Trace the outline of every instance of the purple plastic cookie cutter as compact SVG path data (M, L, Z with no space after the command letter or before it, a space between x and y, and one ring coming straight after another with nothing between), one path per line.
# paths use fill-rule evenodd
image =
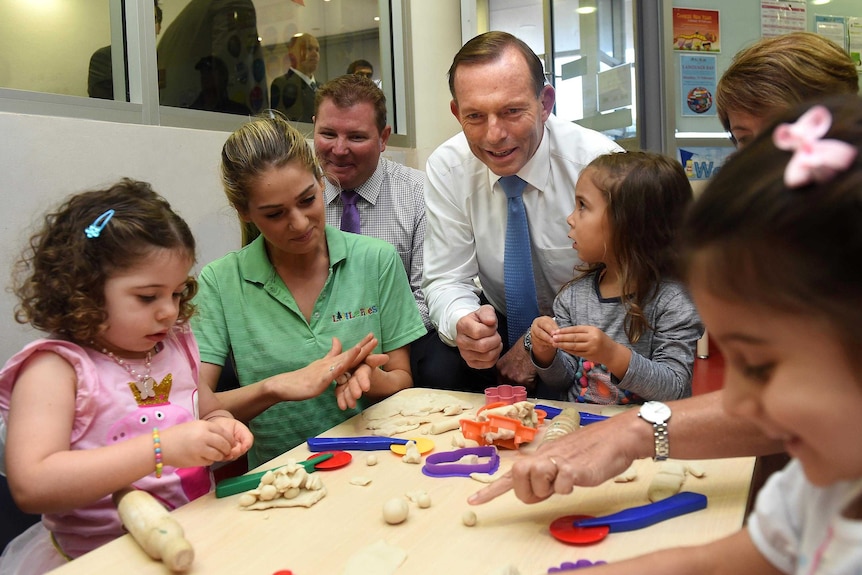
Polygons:
M593 562L587 559L580 559L576 562L564 562L558 567L550 567L547 572L549 574L566 572L588 567L608 564L606 562L601 560Z
M492 474L498 470L500 461L496 447L492 445L462 448L453 451L436 453L427 456L422 471L425 475L432 477L448 477L455 476L468 477L473 473L481 473ZM464 457L474 455L480 458L489 458L486 462L474 464L456 463Z
M494 387L489 387L485 389L485 397L486 405L497 402L503 402L507 404L513 404L527 399L527 392L525 386L513 386L504 384Z

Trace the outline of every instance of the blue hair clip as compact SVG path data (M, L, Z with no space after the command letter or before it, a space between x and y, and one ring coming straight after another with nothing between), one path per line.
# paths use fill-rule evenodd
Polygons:
M102 214L90 225L85 230L85 235L89 238L95 238L99 237L101 233L113 216L116 210L109 209Z

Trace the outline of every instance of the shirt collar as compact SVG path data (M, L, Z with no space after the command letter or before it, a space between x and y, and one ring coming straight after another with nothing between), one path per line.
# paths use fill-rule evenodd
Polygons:
M520 170L516 174L528 184L540 192L547 188L549 180L551 176L550 161L550 134L546 123L543 129L543 135L540 143L535 153ZM489 183L493 190L495 184L499 181L500 177L488 169Z
M311 86L313 82L315 82L314 76L308 76L303 73L294 67L290 69L298 76L307 84Z
M248 245L239 252L239 268L242 278L246 281L263 285L270 281L275 275L275 270L266 252L266 245L264 236L260 235ZM338 263L346 259L347 253L347 241L344 232L327 225L325 231L330 261L330 267L334 267Z
M377 167L370 177L362 184L354 189L360 197L372 205L375 205L379 197L385 173L384 162L385 160L382 155L379 159ZM325 179L324 202L328 205L340 196L341 187Z

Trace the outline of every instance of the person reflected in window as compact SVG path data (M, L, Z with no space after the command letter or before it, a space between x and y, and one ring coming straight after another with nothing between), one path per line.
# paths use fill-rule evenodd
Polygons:
M88 95L92 98L108 99L113 100L114 96L112 68L112 56L111 45L97 49L92 55L89 63L88 76ZM157 37L160 33L163 16L162 10L158 3L158 0L154 0L155 20L155 33ZM125 101L129 101L128 86Z
M311 123L313 118L314 110L314 98L317 87L317 82L314 75L319 63L320 55L320 48L318 40L311 34L301 33L292 37L288 43L288 55L292 66L287 73L274 79L271 85L270 96L271 107L285 115L290 120Z
M190 0L166 28L158 44L157 55L159 70L159 99L162 106L190 108L199 96L201 88L199 71L195 68L202 59L211 56L217 56L230 72L227 76L227 92L233 100L247 106L254 114L268 108L268 83L257 24L256 11L253 0Z
M359 75L371 79L373 78L373 66L369 61L362 59L358 59L350 63L347 69L347 74Z
M251 115L249 108L245 105L230 99L228 93L228 68L222 59L216 56L205 56L198 61L195 67L200 73L201 91L197 98L190 106L191 108L242 115Z

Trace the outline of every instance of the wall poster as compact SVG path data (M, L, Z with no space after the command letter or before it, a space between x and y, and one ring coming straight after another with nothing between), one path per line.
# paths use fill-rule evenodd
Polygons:
M803 31L807 30L807 7L804 1L761 0L761 37L771 37L793 32Z
M720 35L719 10L714 10L683 8L673 8L673 50L680 51L720 52Z
M716 110L714 102L714 95L717 81L716 68L716 56L708 54L680 54L681 108L683 116L700 116L707 117L716 115Z

